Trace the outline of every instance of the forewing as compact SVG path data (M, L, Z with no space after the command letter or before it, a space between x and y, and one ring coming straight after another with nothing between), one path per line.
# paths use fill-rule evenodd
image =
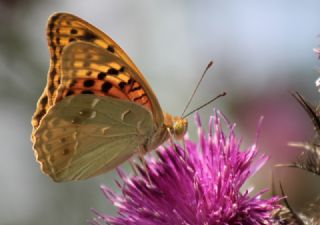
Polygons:
M162 111L158 102L150 87L141 73L124 51L107 35L92 25L78 17L67 13L55 13L48 19L47 31L48 45L50 53L50 66L47 80L47 84L41 96L38 101L36 110L32 119L32 123L34 130L36 130L42 118L56 101L57 95L57 91L61 81L61 56L65 47L69 45L72 42L83 41L89 43L93 43L103 49L116 58L120 58L136 75L147 90L147 95L152 96L153 106L153 113L155 112L160 115L155 116L155 121L163 121Z
M62 77L58 92L57 100L63 99L65 96L84 93L85 94L93 94L103 96L110 96L115 98L126 99L128 100L144 106L152 112L154 121L156 127L161 127L163 122L163 117L161 108L156 98L148 84L123 60L119 58L95 44L81 41L73 42L65 48L62 55Z
M154 132L151 113L143 107L135 103L106 96L82 95L68 96L56 104L49 110L46 116L42 119L39 127L34 134L34 148L37 160L41 165L42 171L51 177L56 181L83 180L98 175L114 168L132 156L139 147L144 145L152 136Z

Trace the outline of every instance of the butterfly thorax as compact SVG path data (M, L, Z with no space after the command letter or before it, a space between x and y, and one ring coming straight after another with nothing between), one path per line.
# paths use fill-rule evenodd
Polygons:
M147 152L155 149L166 141L169 137L169 133L165 125L162 126L162 127L155 131L155 132L152 136L153 138L148 140L148 143L145 145L147 145L144 153L148 153Z
M176 117L164 112L163 114L164 120L162 127L157 129L154 134L152 139L150 139L146 150L148 151L152 150L156 148L160 145L167 141L171 134L175 140L181 140L184 136L187 130L188 121L185 119L180 117Z

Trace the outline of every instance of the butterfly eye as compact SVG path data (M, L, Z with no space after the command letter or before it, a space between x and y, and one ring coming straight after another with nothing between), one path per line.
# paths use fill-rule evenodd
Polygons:
M175 121L173 127L173 131L175 139L180 140L183 138L187 130L188 125L188 121L185 119L179 119Z

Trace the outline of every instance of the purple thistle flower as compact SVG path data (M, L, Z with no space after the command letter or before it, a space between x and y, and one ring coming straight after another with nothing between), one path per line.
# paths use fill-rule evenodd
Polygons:
M226 124L230 127L228 135L223 131L221 121L222 116L217 112L209 121L209 131L207 137L203 130L198 113L195 118L198 127L199 143L195 143L185 138L185 150L180 146L160 147L156 152L159 159L151 158L147 163L147 172L151 180L151 184L145 170L138 166L140 175L128 176L122 169L117 170L124 184L117 183L122 190L122 194L117 194L107 187L102 185L101 189L106 196L118 209L118 215L114 217L93 210L97 217L90 223L95 225L102 221L107 224L124 225L183 225L244 224L248 225L255 224L275 224L272 214L279 206L279 198L275 197L265 200L260 197L266 190L261 191L254 195L250 195L249 189L241 193L240 189L246 180L262 167L268 159L265 155L258 154L258 150L255 144L245 151L240 151L240 141L235 136L234 129L235 125Z

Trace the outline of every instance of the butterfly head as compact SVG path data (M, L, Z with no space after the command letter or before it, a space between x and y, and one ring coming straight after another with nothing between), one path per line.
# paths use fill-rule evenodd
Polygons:
M171 134L174 136L174 139L179 140L181 140L184 136L187 131L188 123L187 119L177 116L176 117L164 112L164 123L165 127L169 129Z
M176 140L181 140L184 136L187 131L188 123L187 119L179 118L178 118L174 121L173 126L173 130L172 128L174 137Z

